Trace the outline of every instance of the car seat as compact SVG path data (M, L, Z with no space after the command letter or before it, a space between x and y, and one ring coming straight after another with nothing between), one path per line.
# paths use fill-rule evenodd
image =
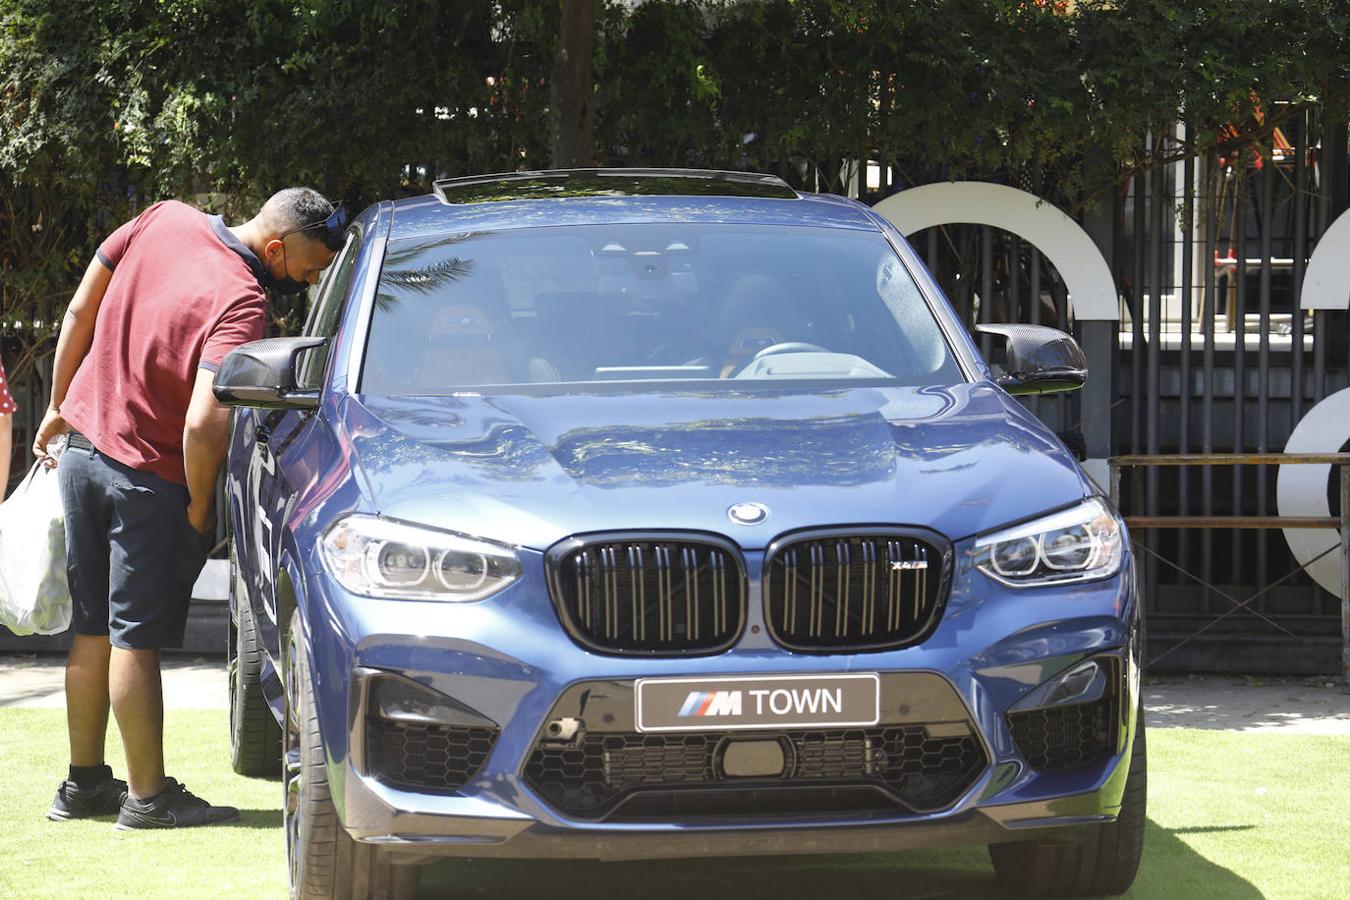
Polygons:
M755 354L772 345L789 341L808 341L808 323L795 304L795 299L777 278L760 273L752 273L740 277L729 290L719 316L719 332L725 337L726 343L719 365L721 378L729 377L751 360Z
M435 316L429 331L419 379L424 386L440 388L467 385L499 384L508 381L507 370L500 351L494 341L494 330L484 310L473 304L460 303L442 307Z

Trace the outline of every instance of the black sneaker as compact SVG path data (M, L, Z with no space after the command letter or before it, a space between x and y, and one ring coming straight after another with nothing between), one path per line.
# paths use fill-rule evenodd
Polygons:
M172 778L166 778L166 789L150 800L139 800L127 795L122 804L116 827L120 830L191 827L217 824L235 820L240 816L237 808L211 806L208 802L194 795Z
M52 804L47 813L47 818L54 821L63 821L118 814L127 795L127 783L122 780L110 778L91 788L81 788L73 781L65 780L59 786Z

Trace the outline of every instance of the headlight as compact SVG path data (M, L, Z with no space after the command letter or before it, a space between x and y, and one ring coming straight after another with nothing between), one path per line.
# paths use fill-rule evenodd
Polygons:
M1123 538L1118 519L1105 502L1095 497L1075 507L1030 522L978 537L973 550L975 566L990 577L1010 587L1046 586L1110 577L1119 571L1123 554Z
M519 578L522 571L519 561L509 547L369 516L353 515L336 522L326 533L322 541L322 554L327 570L348 592L382 598L453 601L474 601L497 593Z

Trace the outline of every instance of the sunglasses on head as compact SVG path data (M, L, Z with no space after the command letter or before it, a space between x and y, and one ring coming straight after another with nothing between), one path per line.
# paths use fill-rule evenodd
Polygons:
M348 214L344 207L336 206L331 213L324 220L296 228L284 233L281 237L294 233L321 230L318 238L327 248L336 252L341 249L345 242L344 230L348 220Z

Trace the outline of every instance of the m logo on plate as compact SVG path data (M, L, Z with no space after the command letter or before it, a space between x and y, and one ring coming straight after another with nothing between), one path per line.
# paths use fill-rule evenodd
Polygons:
M738 690L724 691L691 691L677 715L681 717L696 716L740 716L742 709L742 692Z

